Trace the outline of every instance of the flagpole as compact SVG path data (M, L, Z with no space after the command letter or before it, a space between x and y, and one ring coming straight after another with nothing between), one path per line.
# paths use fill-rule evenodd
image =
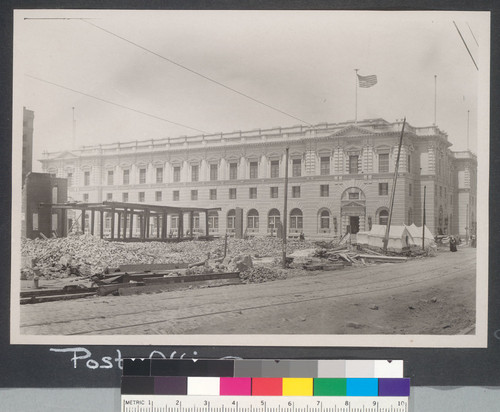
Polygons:
M357 114L358 96L358 83L357 74L359 70L360 69L354 69L355 73L355 123L357 123Z
M434 125L436 125L437 119L437 75L434 75L434 113Z

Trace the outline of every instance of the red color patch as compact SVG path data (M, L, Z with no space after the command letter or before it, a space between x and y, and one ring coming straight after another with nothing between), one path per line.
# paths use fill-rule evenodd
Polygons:
M282 396L282 378L252 378L252 396Z

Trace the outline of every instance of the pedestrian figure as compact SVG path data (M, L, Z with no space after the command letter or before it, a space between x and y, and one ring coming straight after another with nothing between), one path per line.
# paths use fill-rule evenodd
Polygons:
M450 251L452 252L456 252L457 250L456 240L454 236L450 236Z

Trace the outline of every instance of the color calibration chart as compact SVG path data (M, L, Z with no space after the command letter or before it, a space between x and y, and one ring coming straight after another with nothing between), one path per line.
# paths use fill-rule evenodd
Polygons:
M403 361L370 360L197 360L161 359L124 359L121 392L122 412L408 412L408 402L410 391L410 380L403 377Z

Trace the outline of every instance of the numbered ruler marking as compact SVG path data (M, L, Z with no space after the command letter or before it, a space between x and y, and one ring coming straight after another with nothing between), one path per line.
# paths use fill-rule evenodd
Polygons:
M311 397L291 396L268 396L264 397L254 396L195 396L191 395L185 396L159 395L121 395L121 412L128 412L408 412L408 397L371 397L317 396Z

